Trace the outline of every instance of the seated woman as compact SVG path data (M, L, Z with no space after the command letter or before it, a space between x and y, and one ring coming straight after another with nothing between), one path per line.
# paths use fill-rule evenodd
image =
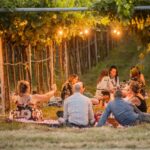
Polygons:
M118 74L118 70L116 66L112 65L109 70L109 75L111 87L113 89L111 89L114 93L116 89L120 87L119 78Z
M98 99L101 99L102 93L102 91L107 90L109 91L110 89L110 82L108 74L108 72L105 68L104 71L103 69L98 79L97 84L95 97Z
M25 117L26 119L34 119L35 117L34 118L32 117L32 113L34 112L34 116L35 116L35 112L34 111L37 111L37 105L35 105L39 102L45 102L49 100L54 94L56 89L53 90L45 94L37 94L31 95L30 92L30 85L28 81L22 80L20 82L19 80L17 87L17 91L18 95L17 95L12 98L15 102L17 107L17 110L19 114L18 113L18 117Z
M133 104L141 111L143 112L147 112L147 107L146 102L143 96L140 92L140 87L138 82L134 81L135 82L132 82L129 88L129 91L127 97L128 95L128 98L131 102Z
M144 96L146 96L145 87L145 80L144 76L141 72L137 66L133 66L130 71L130 81L132 82L133 81L137 81L140 87L140 93Z
M74 74L70 75L67 81L63 84L61 92L61 96L62 100L66 99L67 97L73 94L73 85L79 81L78 75Z
M24 80L20 81L19 81L17 86L18 96L16 98L16 103L18 110L21 110L27 108L25 107L30 107L31 104L32 106L31 99L30 90L30 86L28 81L22 81Z
M144 76L141 72L139 68L140 67L134 66L132 66L130 70L130 79L136 81L137 81L143 86L145 86L145 80Z

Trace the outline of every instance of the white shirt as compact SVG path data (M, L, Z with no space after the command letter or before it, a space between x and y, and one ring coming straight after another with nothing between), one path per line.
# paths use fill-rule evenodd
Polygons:
M89 125L89 123L94 123L94 115L92 107L92 104L89 98L85 96L80 93L77 92L75 93L71 96L66 99L64 103L64 120L70 122L68 123L73 123L77 125Z
M98 97L102 95L101 91L102 92L104 90L108 90L108 92L111 88L110 85L111 87L110 80L109 76L104 76L101 81L97 84L97 88L95 96Z

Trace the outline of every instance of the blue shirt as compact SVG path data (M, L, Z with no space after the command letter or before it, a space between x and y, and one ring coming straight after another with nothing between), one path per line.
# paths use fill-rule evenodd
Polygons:
M68 123L73 123L77 125L82 125L86 126L90 124L93 124L95 120L94 117L94 116L91 100L87 97L78 92L75 92L74 94L66 99L65 98L64 105L64 120L70 122Z
M115 118L120 124L124 126L129 125L130 125L134 124L137 119L139 115L138 114L134 112L134 108L130 103L118 98L114 100L109 102L106 108L99 121L97 126L102 126L106 123L107 119L111 113L113 114Z

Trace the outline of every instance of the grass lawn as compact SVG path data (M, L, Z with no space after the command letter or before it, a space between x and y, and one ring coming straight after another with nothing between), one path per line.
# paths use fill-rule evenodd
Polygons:
M63 149L61 150L74 149L83 150L90 149L88 150L109 149L149 149L150 145L150 139L149 141L150 133L150 125L146 124L141 125L134 127L123 128L117 129L110 127L92 128L88 129L66 128L50 128L46 126L35 125L31 124L13 123L6 123L3 121L1 121L0 126L0 138L1 140L0 145L0 149L3 150L30 150L28 149L37 150L48 150L52 149L57 150Z

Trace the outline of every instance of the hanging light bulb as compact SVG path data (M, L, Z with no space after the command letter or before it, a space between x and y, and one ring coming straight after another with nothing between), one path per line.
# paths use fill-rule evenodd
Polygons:
M61 30L59 30L58 33L59 35L63 35L63 31Z
M89 30L87 29L85 29L84 33L87 34L89 33Z

